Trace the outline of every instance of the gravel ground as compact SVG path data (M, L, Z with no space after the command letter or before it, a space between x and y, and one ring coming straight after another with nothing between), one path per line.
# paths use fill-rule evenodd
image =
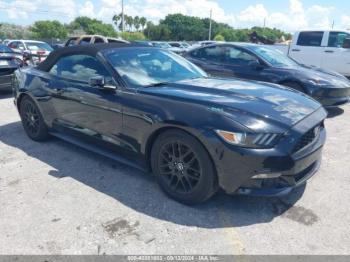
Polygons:
M56 139L43 143L37 143L30 140L25 135L11 97L1 94L0 99L0 254L189 254L350 254L350 157L350 106L331 111L331 116L326 122L328 133L328 139L325 147L321 169L318 174L309 181L308 185L281 199L267 199L219 194L207 203L194 207L188 207L172 201L161 192L151 176Z

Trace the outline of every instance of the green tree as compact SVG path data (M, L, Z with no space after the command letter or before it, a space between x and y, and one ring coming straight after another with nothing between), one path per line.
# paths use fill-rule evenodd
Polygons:
M134 19L133 17L128 15L124 15L125 23L128 27L128 31L131 32L134 24Z
M214 38L215 41L225 41L225 39L223 35L219 34L217 34Z
M2 23L0 29L0 38L3 39L25 39L32 38L32 33L27 26L23 26L7 23Z
M141 40L145 40L146 39L145 35L141 32L122 32L121 35L122 38L129 41Z
M30 27L30 31L33 32L33 37L37 39L54 39L52 38L59 39L63 39L67 37L68 33L68 32L65 26L58 21L54 20L56 21L42 20L44 21L37 21Z
M114 28L112 24L107 24L102 22L102 21L95 19L90 19L92 18L81 16L83 17L78 17L72 22L68 25L69 32L73 32L76 30L80 30L86 33L87 34L101 34L101 35L114 37L118 35Z
M141 25L140 22L140 17L139 16L135 16L133 20L135 29L137 30L135 31L139 31Z
M150 24L144 31L145 35L152 40L165 40L169 39L174 40L183 40L192 41L207 40L209 35L210 19L207 18L203 19L196 17L187 16L180 14L172 14L166 16L164 20L160 20L159 25ZM227 41L238 41L245 42L249 41L249 34L255 31L260 35L265 37L270 40L277 41L283 36L287 39L290 39L291 35L275 28L268 28L254 27L250 29L235 29L227 24L214 21L212 21L212 36L220 35Z
M140 19L140 23L142 30L143 32L147 23L147 19L145 17L141 17Z
M120 15L114 15L112 19L112 20L117 28L120 28L121 20L122 22L122 14L118 14Z
M165 41L170 40L172 39L171 34L171 30L167 27L169 26L161 24L159 25L155 25L151 22L150 21L147 25L147 27L144 31L144 33L147 37L148 39L153 40L163 40Z

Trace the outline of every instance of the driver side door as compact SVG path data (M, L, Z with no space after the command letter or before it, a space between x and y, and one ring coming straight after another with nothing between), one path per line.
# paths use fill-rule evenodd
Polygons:
M222 72L229 74L226 76L234 76L239 78L252 80L263 81L270 81L265 73L265 67L261 63L258 57L243 49L238 47L232 46L222 46L222 54L223 52L222 61L222 66L226 69Z
M113 91L91 86L88 80L94 77L104 77L107 84L116 86L111 73L97 58L86 54L76 54L60 58L50 70L52 77L50 84L50 89L52 93L53 106L56 113L56 118L53 125L58 129L68 133L81 134L100 141L111 142L119 147L120 143L119 137L122 129L122 117L120 96L117 91Z

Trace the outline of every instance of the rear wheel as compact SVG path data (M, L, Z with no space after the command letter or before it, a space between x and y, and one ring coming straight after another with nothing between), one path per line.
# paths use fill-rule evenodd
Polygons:
M45 124L40 112L37 106L32 99L27 96L21 100L20 107L20 114L23 126L26 133L32 140L38 141L42 141L46 140L49 136L49 135L46 124Z
M176 130L172 130L164 133L157 139L152 149L151 162L152 160L152 169L160 186L169 196L182 203L191 205L203 202L211 197L216 192L216 176L213 164L208 154L202 145L196 139L184 132Z

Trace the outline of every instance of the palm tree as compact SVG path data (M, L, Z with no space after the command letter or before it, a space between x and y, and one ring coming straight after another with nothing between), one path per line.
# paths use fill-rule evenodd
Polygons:
M147 19L145 17L141 17L139 21L142 28L142 30L143 32L147 23Z
M114 23L119 30L120 31L122 31L123 28L121 27L123 27L122 22L122 13L121 13L117 15L114 15L112 20L113 20Z
M126 25L129 27L129 32L130 32L132 31L132 27L134 23L134 21L133 17L126 15L124 15L125 19L124 17Z
M135 29L137 30L135 31L139 31L140 25L140 17L139 16L135 16L133 20Z

